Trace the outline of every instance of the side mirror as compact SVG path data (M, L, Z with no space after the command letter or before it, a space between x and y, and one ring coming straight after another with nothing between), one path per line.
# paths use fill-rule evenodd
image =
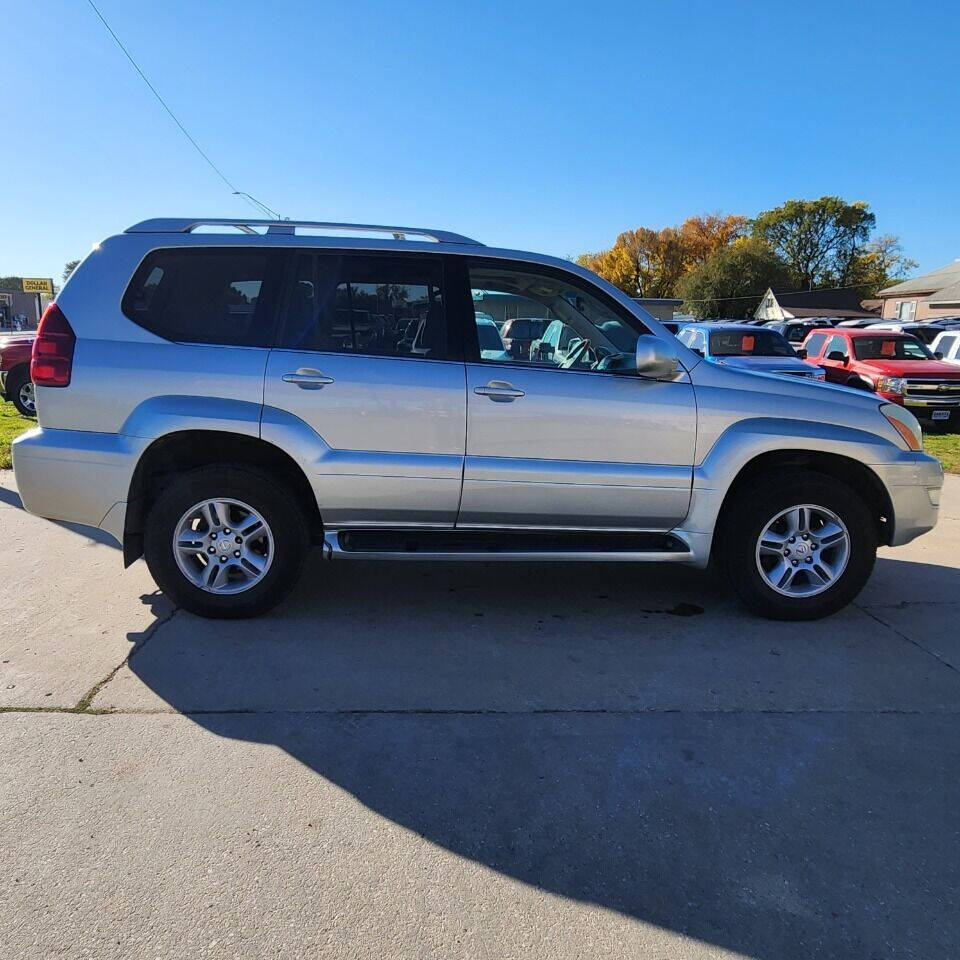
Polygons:
M848 358L842 351L835 350L827 354L826 360L843 363L848 363Z
M806 359L808 355L808 351L803 348L797 348L795 352L798 358L802 360Z
M645 334L638 337L636 352L636 371L638 375L650 379L667 379L675 375L680 367L679 359L672 345L662 339L650 334Z
M934 357L938 360L942 360L944 355L941 351L935 351L934 353Z

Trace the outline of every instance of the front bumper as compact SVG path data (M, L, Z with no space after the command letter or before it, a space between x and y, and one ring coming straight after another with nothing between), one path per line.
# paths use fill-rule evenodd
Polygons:
M903 545L932 529L937 522L941 489L943 485L943 472L940 462L935 458L926 454L917 453L913 462L889 464L872 464L872 468L881 478L891 499L893 514L889 542L891 546Z
M18 437L12 444L13 465L18 488L25 510L42 517L100 527L122 543L127 498L133 471L143 449L149 444L150 440L113 434L51 429L38 427Z

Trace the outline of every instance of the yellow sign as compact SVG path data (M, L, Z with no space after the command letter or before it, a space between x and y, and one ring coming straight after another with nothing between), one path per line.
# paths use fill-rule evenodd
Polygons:
M22 283L23 293L37 293L49 296L53 296L53 285L51 279L23 278Z

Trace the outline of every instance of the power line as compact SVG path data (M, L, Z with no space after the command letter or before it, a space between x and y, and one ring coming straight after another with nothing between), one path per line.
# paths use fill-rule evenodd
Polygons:
M224 174L200 146L178 118L117 35L96 5L92 0L86 0L125 56L160 104L197 152L229 189L233 194L244 197L252 207L269 210L269 208L255 200L248 194L238 189Z

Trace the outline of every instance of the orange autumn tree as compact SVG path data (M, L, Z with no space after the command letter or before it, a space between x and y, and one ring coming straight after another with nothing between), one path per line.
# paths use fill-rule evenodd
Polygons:
M658 230L642 227L622 232L610 249L577 257L577 263L597 273L632 296L657 297L672 297L680 280L713 253L724 248L744 234L748 222L746 218L732 215L709 214L689 218L678 227L668 227Z

